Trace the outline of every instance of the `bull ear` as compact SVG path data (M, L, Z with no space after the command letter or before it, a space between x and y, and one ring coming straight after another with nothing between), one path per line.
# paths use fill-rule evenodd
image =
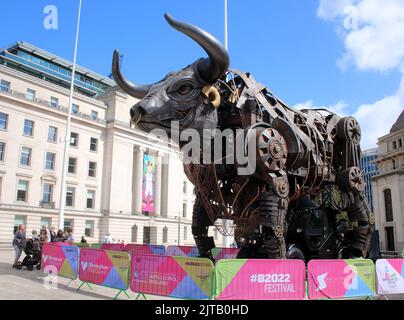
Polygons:
M209 58L201 60L198 66L198 69L202 78L207 82L212 83L216 82L221 75L228 69L230 62L228 53L226 49L213 35L196 26L175 20L172 16L166 13L164 16L168 23L175 29L187 35L199 44L208 54Z
M116 49L113 54L112 71L113 78L121 89L130 95L138 99L143 99L148 93L150 91L151 85L138 85L131 82L126 79L122 74L120 68L119 53Z

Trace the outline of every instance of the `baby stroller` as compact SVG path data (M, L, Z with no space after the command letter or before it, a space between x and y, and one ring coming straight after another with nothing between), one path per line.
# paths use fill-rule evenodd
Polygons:
M35 265L38 271L39 270L41 269L41 252L40 243L38 239L29 239L25 242L24 251L26 255L22 262L22 267L26 266L28 270L32 271Z

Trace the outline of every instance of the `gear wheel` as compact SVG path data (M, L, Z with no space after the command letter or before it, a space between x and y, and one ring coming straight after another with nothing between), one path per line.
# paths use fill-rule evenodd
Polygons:
M357 145L359 145L361 138L361 129L359 124L355 118L351 117L344 117L339 120L337 124L337 133L338 137L341 141L348 142L352 142Z

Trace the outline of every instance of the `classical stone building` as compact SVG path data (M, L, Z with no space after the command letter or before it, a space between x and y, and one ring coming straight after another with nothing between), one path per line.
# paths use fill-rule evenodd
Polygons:
M381 251L397 251L401 252L404 248L404 110L392 127L389 134L379 138L378 143L378 156L375 162L380 170L379 174L372 177L372 186L375 212L376 228L380 230Z
M129 126L129 109L135 103L135 99L118 90L114 82L109 78L78 66L76 76L69 152L65 220L64 224L73 228L76 239L84 235L92 242L99 242L108 232L114 238L136 243L173 244L192 245L191 218L194 195L194 187L185 177L177 148L173 146L162 145L158 140ZM22 223L26 224L28 233L44 224L57 226L62 166L63 148L68 108L69 87L72 63L24 42L18 42L0 53L0 245L10 247L15 227ZM214 236L218 246L222 245L223 237L211 227L210 233Z

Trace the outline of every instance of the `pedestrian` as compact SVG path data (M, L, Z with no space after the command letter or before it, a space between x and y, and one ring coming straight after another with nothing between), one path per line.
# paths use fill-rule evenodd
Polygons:
M64 231L60 229L59 229L56 235L55 242L64 242L65 240Z
M32 233L32 240L34 241L39 239L38 235L37 230L33 230Z
M81 243L87 243L87 241L84 236L84 234L81 238Z
M50 230L48 225L44 225L43 224L42 229L46 231L46 242L51 242L51 235Z
M74 237L72 228L68 227L69 228L66 228L67 235L66 242L70 243L72 246L75 241L75 238Z
M50 239L51 242L54 242L56 238L56 232L55 227L52 226L52 227L50 231L51 238Z
M13 245L15 252L15 259L13 264L13 268L17 268L17 262L19 262L23 249L24 242L26 241L26 234L25 225L21 224L18 228L14 235L13 244Z
M38 239L41 245L42 245L47 242L49 242L46 230L45 229L41 229L40 232L39 239Z
M125 243L123 239L121 243L123 245L125 245Z

